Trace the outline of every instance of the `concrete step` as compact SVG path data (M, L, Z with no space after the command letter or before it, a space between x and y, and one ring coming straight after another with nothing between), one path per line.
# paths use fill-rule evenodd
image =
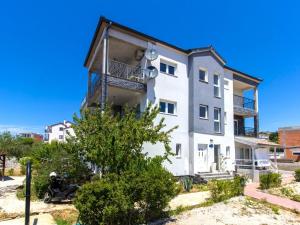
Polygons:
M215 179L219 180L223 180L232 179L234 178L233 175L230 174L226 172L214 173L206 172L208 173L198 173L197 176L201 179L199 180L207 181Z
M214 172L216 173L210 172L199 172L198 175L203 176L218 175L227 175L230 173L224 172Z

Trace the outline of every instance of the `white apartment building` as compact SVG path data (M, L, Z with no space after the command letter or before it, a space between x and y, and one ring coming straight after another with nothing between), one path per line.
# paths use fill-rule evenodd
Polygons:
M65 142L68 137L73 136L75 135L74 131L72 127L72 123L68 121L64 120L65 121L61 122L47 126L46 125L45 133L45 137L44 141L48 143L50 143L53 141L61 142Z
M177 125L180 127L172 133L172 147L175 155L170 158L172 163L165 162L165 167L176 176L192 176L196 174L205 172L234 171L236 159L241 160L251 159L251 149L245 140L250 141L245 136L257 136L259 128L258 123L258 85L262 80L227 66L225 61L213 47L209 47L190 49L183 49L107 19L101 16L84 65L88 70L88 93L81 107L102 106L105 101L113 105L116 112L122 112L123 105L136 106L141 113L150 102L160 106L160 113L158 119L164 117L168 129ZM143 150L151 156L161 154L164 150L161 144L152 145L145 142ZM251 129L245 127L245 121L249 123L249 119L253 118ZM252 98L248 96L252 93Z

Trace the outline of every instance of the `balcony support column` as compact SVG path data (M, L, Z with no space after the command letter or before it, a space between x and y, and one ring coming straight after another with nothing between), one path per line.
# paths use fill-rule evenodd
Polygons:
M258 102L258 87L256 86L254 90L255 105L255 109L256 115L254 117L254 128L255 136L258 137L259 137L259 117Z
M101 110L104 110L107 99L108 93L108 87L107 89L108 84L107 80L108 72L108 55L109 37L109 25L106 29L105 34L103 41L103 52L102 65L101 84L101 97L100 102Z
M89 70L88 75L88 92L86 98L87 106L89 106L91 94L92 80L92 74Z

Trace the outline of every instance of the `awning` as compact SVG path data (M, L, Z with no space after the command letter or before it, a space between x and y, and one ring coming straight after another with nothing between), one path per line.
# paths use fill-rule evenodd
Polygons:
M235 142L242 144L248 145L252 147L280 147L280 145L274 142L269 141L269 140L257 138L249 137L243 137L237 136L239 137L235 137Z

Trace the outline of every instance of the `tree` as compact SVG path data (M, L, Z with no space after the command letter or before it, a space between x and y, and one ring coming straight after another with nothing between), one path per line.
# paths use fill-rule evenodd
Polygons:
M271 134L270 132L269 139L271 141L277 143L279 142L278 132L272 132Z
M134 110L127 107L122 115L114 115L110 107L107 107L103 112L99 109L96 109L84 111L81 118L75 116L74 120L75 122L74 129L76 137L69 140L75 147L74 149L80 157L95 164L101 168L102 176L97 176L97 179L84 185L78 192L75 201L75 206L79 211L81 220L83 224L97 225L103 224L110 225L122 225L143 224L159 218L164 214L170 200L178 194L179 189L177 184L173 175L162 166L163 160L168 160L168 156L172 154L170 144L170 134L176 127L169 130L166 129L163 118L155 124L155 119L160 110L156 107L149 105L139 118ZM143 153L143 143L148 142L154 144L159 142L164 144L165 152L163 156L157 156L153 158L148 157L146 153Z
M5 153L9 157L14 157L18 159L22 158L20 157L30 156L31 152L32 149L35 143L34 139L30 138L26 138L22 137L14 136L9 132L5 132L1 134L0 135L0 153Z
M16 141L14 136L12 136L10 132L2 132L4 133L0 134L0 153L7 154L7 156L14 156L14 151L16 147Z
M110 107L107 107L103 112L98 108L84 111L81 118L74 116L75 123L73 126L76 136L72 141L77 143L77 149L80 155L88 161L95 164L100 167L102 174L113 172L119 174L128 167L128 162L144 156L143 149L143 143L148 142L154 144L159 142L164 144L165 150L164 159L168 159L168 157L171 153L170 140L170 134L176 127L165 131L164 119L162 119L155 125L154 120L159 112L158 107L153 107L150 104L138 119L135 111L126 106L123 114L114 115Z

